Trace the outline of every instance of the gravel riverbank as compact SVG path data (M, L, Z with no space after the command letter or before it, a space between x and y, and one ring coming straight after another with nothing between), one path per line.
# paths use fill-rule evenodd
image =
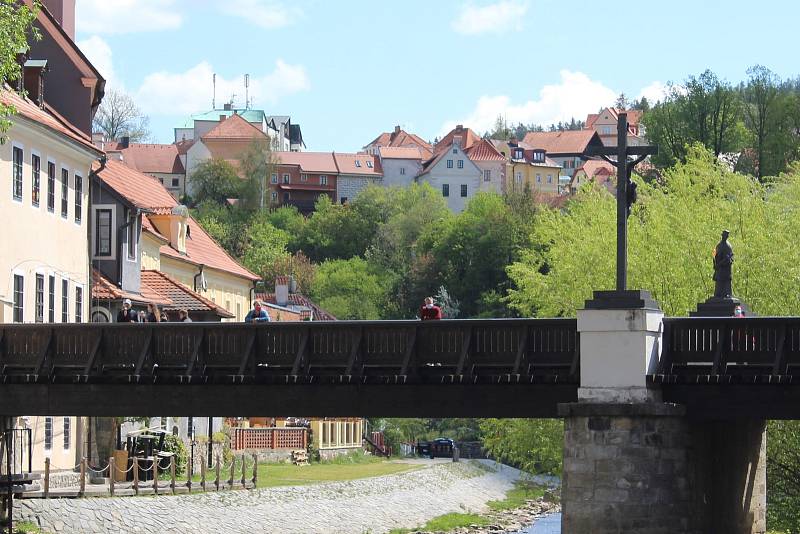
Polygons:
M436 516L452 512L486 512L486 501L502 499L520 476L520 471L508 467L492 470L493 462L486 462L483 467L474 463L427 463L423 469L389 476L307 486L282 487L175 496L95 498L50 500L30 499L15 502L15 519L35 522L47 533L85 533L96 534L176 532L187 533L335 533L348 534L381 533L397 527L413 528Z

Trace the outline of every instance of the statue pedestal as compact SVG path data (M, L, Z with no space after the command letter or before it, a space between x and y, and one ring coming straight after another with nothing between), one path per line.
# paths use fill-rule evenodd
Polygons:
M748 306L739 299L735 297L710 297L706 302L698 304L697 311L688 314L692 317L731 317L735 315L735 307L740 306L745 315L749 317L753 315Z

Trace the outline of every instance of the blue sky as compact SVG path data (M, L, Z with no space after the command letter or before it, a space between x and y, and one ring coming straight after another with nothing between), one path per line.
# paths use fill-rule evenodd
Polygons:
M217 74L217 107L236 94L235 104L244 105L244 73L250 73L253 106L270 114L288 114L301 126L309 150L354 151L397 124L431 140L459 122L483 133L500 113L511 122L548 123L584 115L612 102L621 90L631 97L658 97L664 84L710 68L733 83L745 79L747 67L760 62L784 78L799 75L794 38L800 2L764 0L756 4L737 0L684 1L504 0L353 1L349 0L77 0L77 42L109 81L109 86L129 92L149 116L155 142L172 142L172 128L184 122L191 113L211 110L213 73Z

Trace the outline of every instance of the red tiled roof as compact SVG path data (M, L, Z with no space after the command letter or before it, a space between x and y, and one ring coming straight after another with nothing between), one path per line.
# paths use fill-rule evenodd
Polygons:
M480 139L478 142L474 143L469 149L465 151L470 160L475 161L505 161L506 159L494 146L492 143L485 139Z
M171 301L142 284L140 286L140 294L125 291L118 287L101 274L98 270L92 268L92 299L107 300L116 300L129 299L135 302L146 303L154 303L159 305L163 305L171 303Z
M234 114L229 117L219 122L219 124L202 136L202 140L227 139L254 139L267 138L267 135L258 128L237 114Z
M338 173L333 154L329 152L286 152L283 151L275 153L278 165L292 165L299 166L303 172L310 173L325 173L334 174Z
M160 233L151 222L148 217L144 216L142 219L142 231L148 232L152 234L156 237L165 242L169 241L167 237Z
M122 163L138 171L146 173L185 174L184 167L180 159L177 145L173 144L142 144L134 143L125 148L117 150L122 154ZM107 152L112 152L113 150L107 148Z
M15 107L17 115L37 123L79 144L100 156L103 152L93 145L90 138L47 105L42 109L28 99L7 88L0 88L0 102Z
M168 299L169 303L164 305L164 309L171 310L185 309L189 311L211 311L224 318L232 318L236 316L205 297L185 286L167 274L156 270L142 270L140 274L142 287L146 286L152 291Z
M291 293L287 296L289 301L287 305L304 306L313 310L313 320L318 321L335 321L336 319L333 315L321 308L307 297L297 293ZM256 293L255 298L269 304L277 304L274 293Z
M168 244L163 245L160 249L161 254L197 265L202 265L252 280L259 280L261 277L249 271L238 263L210 236L204 230L193 218L189 216L188 223L190 235L186 240L186 254L182 254Z
M464 128L459 125L446 134L434 147L434 153L437 154L449 148L454 142L456 137L461 137L460 145L464 151L469 150L473 145L481 140L481 137L469 128Z
M588 114L585 124L585 128L589 129L593 127L595 123L601 114L607 111L615 121L618 119L618 115L624 110L612 107L609 107L596 114ZM641 120L642 112L641 110L634 110L632 109L624 111L627 113L627 119L629 126L637 126Z
M336 187L332 183L328 185L309 184L305 183L286 184L278 184L278 187L283 190L294 190L331 191L335 191Z
M418 147L393 147L383 146L379 148L380 157L386 159L412 159L419 160L423 159L422 150Z
M598 175L612 176L616 174L616 168L611 164L602 160L587 160L583 165L576 170L576 173L582 171L591 179Z
M414 147L419 148L423 159L429 159L432 155L432 146L427 142L418 136L405 131L397 127L394 132L383 132L364 148L376 146L379 147Z
M178 155L185 155L191 147L195 143L195 139L187 139L176 142L175 144L178 150Z
M544 149L549 155L566 154L582 154L597 133L593 130L588 129L586 130L558 131L550 132L528 132L525 137L523 143L526 148L535 149ZM600 143L599 138L595 143Z
M375 163L376 159L373 155L365 154L339 153L334 153L334 158L339 174L355 174L378 177L382 175L377 169ZM358 161L360 166L355 166Z
M123 164L109 159L104 169L97 175L103 183L131 202L134 206L161 214L168 214L178 204L172 196L156 178L149 176ZM99 163L92 166L96 171L99 167Z

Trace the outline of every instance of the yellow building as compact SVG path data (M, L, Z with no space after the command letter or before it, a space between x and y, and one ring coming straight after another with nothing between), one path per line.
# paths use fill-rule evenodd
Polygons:
M557 195L561 193L559 186L559 179L561 168L559 164L548 157L545 150L533 149L523 144L512 141L492 140L495 147L507 158L505 178L505 191L524 191L527 187L533 192L543 193L549 195Z
M320 418L310 420L312 435L312 445L318 449L323 459L332 457L338 454L345 454L362 448L363 424L365 420L358 418Z
M5 187L0 195L0 211L3 229L0 237L0 323L36 323L83 322L88 321L90 277L87 244L89 189L88 184L92 162L103 154L75 128L63 119L13 92L5 90L0 95L0 101L15 107L17 111L6 142L0 148ZM41 470L46 456L50 458L53 469L71 469L79 460L83 420L75 417L21 417L17 426L32 429L32 465Z

